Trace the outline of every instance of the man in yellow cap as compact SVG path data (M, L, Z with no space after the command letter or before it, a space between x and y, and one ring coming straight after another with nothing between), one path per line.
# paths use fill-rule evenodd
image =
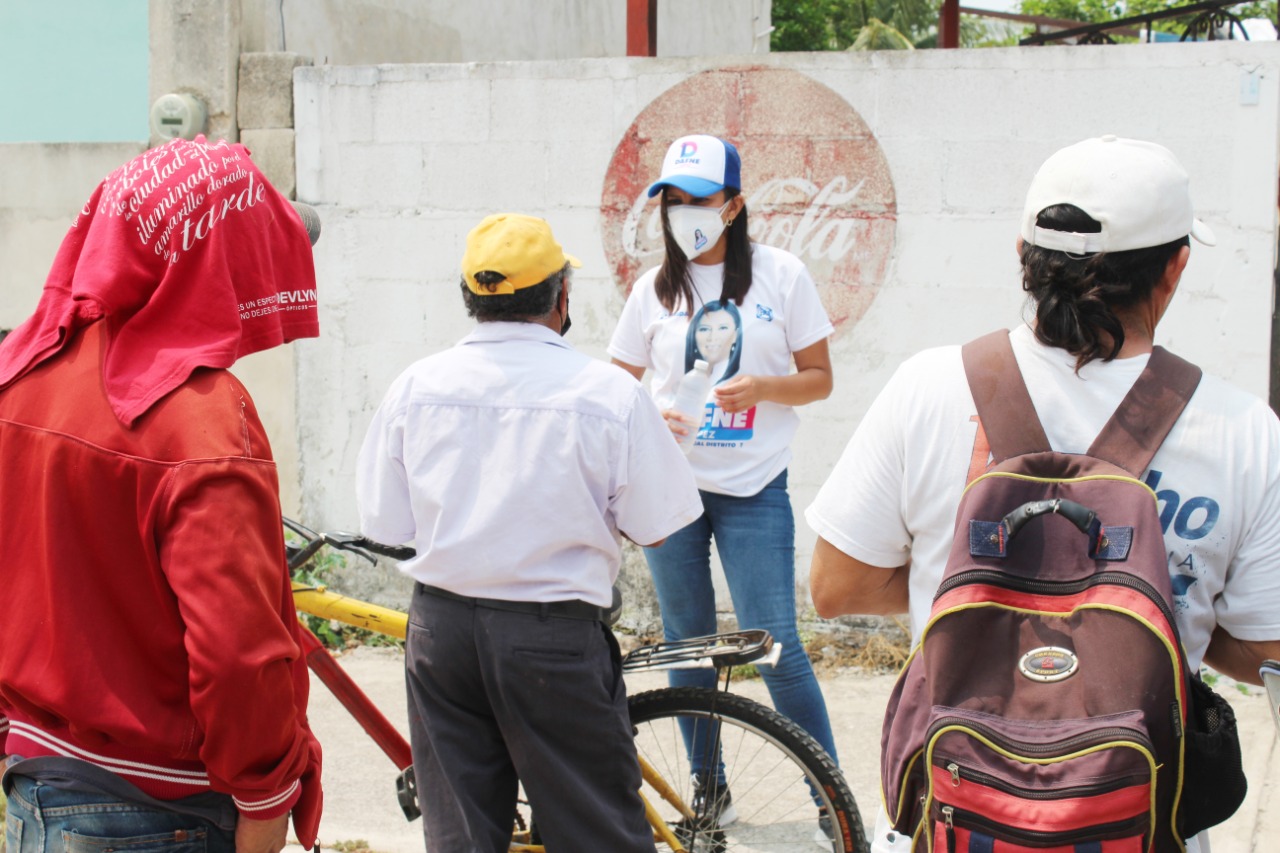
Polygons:
M509 848L518 779L523 782L548 850L654 851L638 792L640 779L615 640L606 623L620 561L620 535L649 546L697 518L703 511L692 476L655 405L630 374L576 352L562 337L569 324L570 270L580 262L564 253L545 220L498 213L471 230L462 263L464 304L478 327L457 345L411 365L392 385L374 417L359 458L357 490L364 535L388 543L413 542L417 555L400 566L416 581L406 651L412 745L428 851L495 853Z

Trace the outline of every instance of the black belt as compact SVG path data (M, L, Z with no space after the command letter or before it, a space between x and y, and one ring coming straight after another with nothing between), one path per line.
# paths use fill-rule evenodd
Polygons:
M465 596L440 588L420 583L415 583L415 594L424 594L465 603L471 606L503 611L536 615L543 618L555 617L608 623L609 610L580 600L570 600L550 602L530 602L482 598Z

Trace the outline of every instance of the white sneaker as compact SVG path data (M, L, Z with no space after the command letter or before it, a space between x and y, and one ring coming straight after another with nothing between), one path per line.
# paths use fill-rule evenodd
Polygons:
M818 827L813 838L816 845L820 848L826 851L833 851L835 846L835 838L833 825L830 816L823 810L819 814Z

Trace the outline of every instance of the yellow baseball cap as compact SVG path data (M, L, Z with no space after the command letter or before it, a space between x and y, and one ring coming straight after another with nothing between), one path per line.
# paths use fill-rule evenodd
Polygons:
M578 259L566 253L555 239L548 223L542 219L521 214L503 213L487 216L468 235L462 265L463 276L469 289L477 295L506 295L540 283L568 264L576 268L582 265ZM474 276L487 270L505 276L504 280L492 286L479 285Z

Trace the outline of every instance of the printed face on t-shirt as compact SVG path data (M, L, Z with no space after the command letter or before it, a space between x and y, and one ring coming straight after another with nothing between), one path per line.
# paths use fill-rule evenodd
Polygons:
M695 339L698 350L706 361L713 366L726 359L729 355L737 334L736 322L726 309L705 312L698 322L695 332Z

